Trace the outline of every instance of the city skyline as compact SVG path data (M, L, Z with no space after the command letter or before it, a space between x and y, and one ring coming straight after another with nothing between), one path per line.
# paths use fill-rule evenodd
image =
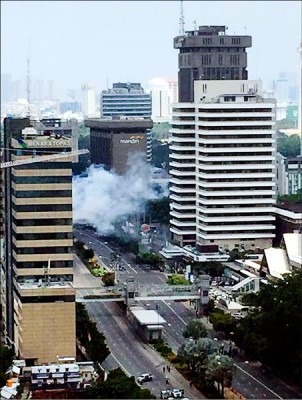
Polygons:
M1 59L1 72L9 74L15 79L22 79L26 74L26 59L30 55L31 63L31 75L47 80L54 80L57 87L63 88L76 87L85 82L94 82L98 90L104 89L113 82L122 81L140 81L144 87L152 77L165 75L175 79L177 75L177 52L173 47L173 38L179 34L180 1L152 1L138 2L130 1L108 2L62 2L3 1L1 5L2 12ZM298 72L298 58L297 49L301 36L301 2L295 1L270 3L266 1L260 2L183 1L185 30L193 30L194 26L207 25L225 25L229 27L227 34L249 35L253 37L252 49L248 49L249 78L266 80L276 79L280 71ZM285 15L290 24L291 30L283 30Z

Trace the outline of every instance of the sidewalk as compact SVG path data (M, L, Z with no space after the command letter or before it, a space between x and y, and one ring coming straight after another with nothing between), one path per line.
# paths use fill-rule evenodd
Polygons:
M165 366L169 365L170 369L170 373L166 372L166 375L169 380L169 384L165 386L170 389L176 388L184 390L184 397L188 398L192 400L206 399L206 397L193 386L191 386L188 380L184 377L174 368L173 364L170 363L165 359L155 350L151 346L147 345L142 345L147 353L149 359L153 359L153 362L161 371L164 365Z

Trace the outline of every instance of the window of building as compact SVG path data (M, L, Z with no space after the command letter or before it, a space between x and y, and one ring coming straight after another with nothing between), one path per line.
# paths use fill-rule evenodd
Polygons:
M210 38L204 38L203 40L203 44L206 45L212 44L212 39Z
M232 38L232 42L233 46L235 44L240 44L241 40L240 38Z

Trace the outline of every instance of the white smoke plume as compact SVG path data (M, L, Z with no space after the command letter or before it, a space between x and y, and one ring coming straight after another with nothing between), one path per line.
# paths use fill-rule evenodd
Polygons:
M84 178L75 177L73 180L73 219L75 223L87 223L93 225L99 233L104 234L112 233L114 230L114 223L120 219L132 214L142 211L145 204L148 200L155 199L161 197L154 189L152 182L152 169L139 155L131 157L129 170L123 176L107 171L102 168L96 168L92 166L87 170L88 177Z

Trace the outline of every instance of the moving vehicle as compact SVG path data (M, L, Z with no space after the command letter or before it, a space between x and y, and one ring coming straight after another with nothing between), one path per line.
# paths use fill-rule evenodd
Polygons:
M145 374L141 374L137 379L137 382L140 383L149 382L147 381L152 381L153 379L153 375L148 373L143 373Z

